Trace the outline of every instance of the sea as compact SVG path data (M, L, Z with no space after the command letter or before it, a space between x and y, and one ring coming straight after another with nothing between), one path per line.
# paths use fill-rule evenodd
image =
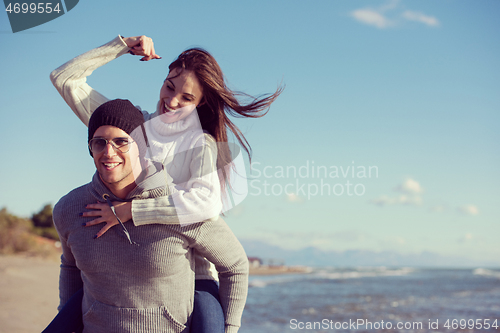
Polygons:
M313 268L310 273L304 274L261 276L250 276L248 297L239 333L319 332L500 332L500 269L441 269L366 267L358 268Z

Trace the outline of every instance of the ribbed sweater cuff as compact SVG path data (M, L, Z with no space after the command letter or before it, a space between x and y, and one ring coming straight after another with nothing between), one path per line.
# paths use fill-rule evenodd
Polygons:
M116 51L118 57L128 52L129 50L128 46L127 45L123 40L121 36L118 36L106 44L105 45L110 47L113 48L111 49Z
M175 207L172 206L167 197L162 198L164 202L162 207L160 202L155 203L158 205L155 205L154 199L134 200L132 202L132 216L134 225L139 226L144 225L161 223L162 224L178 224L179 222ZM158 201L161 201L161 199L157 198Z
M226 325L225 328L225 333L237 333L239 329L239 327L228 325Z

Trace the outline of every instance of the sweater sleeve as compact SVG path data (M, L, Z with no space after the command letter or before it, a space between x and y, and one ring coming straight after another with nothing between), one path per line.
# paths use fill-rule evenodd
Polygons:
M217 157L217 148L215 140L209 135L203 134L195 143L191 149L177 154L165 163L184 168L189 168L190 177L188 181L180 184L169 184L170 195L164 197L132 201L132 211L133 221L136 226L155 223L176 224L188 224L213 219L217 219L222 209L220 186L216 165Z
M68 105L82 122L87 126L90 118L94 110L109 99L93 89L86 82L86 78L96 69L115 59L129 51L129 49L119 35L115 39L99 47L89 51L67 62L50 73L50 78L53 84Z
M198 235L195 237L193 247L214 264L219 274L219 293L225 320L225 333L236 333L241 325L241 319L246 301L248 289L248 274L249 268L247 256L242 246L223 219L219 219L206 222L200 225Z
M67 243L67 233L64 227L64 214L61 213L60 209L63 204L56 204L53 211L53 217L54 223L60 238L63 252L61 256L60 274L59 281L59 290L60 302L58 308L59 311L75 293L83 287L83 282L81 278L81 273L76 264L76 262L71 250Z

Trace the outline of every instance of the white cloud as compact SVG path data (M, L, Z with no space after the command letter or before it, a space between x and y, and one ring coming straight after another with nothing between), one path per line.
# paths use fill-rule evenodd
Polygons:
M438 19L432 16L427 15L421 12L411 10L407 10L403 12L398 12L399 0L393 0L377 8L363 8L354 10L349 15L359 22L376 27L380 29L383 29L396 26L405 21L411 21L421 23L431 27L435 27L439 25Z
M375 10L371 9L359 9L352 12L351 16L356 19L356 20L365 24L376 26L378 28L384 28L388 27L392 25L391 21L390 21L380 13Z
M399 198L399 203L405 205L421 205L422 203L422 198L419 196L411 196L401 195Z
M466 233L466 234L459 238L458 241L460 243L464 243L472 241L472 240L476 238L470 233Z
M410 178L408 178L401 184L395 187L394 190L403 193L397 196L388 196L384 195L370 201L372 203L380 206L393 205L412 205L417 206L422 205L423 200L420 195L423 191L423 189L420 184L416 181Z
M384 195L380 197L372 200L370 202L377 205L381 206L392 205L413 205L418 206L422 204L422 199L420 196L414 195L409 196L407 195L401 195L394 197L390 197Z
M407 178L402 184L398 185L395 189L396 191L401 192L408 194L419 194L423 192L423 189L420 184L416 181L410 178Z
M298 203L303 202L303 199L299 196L294 193L288 193L290 194L286 194L286 197L287 201L295 203Z
M461 213L467 215L478 215L479 213L477 206L473 205L464 205L460 207L459 206L458 211Z
M425 15L425 14L419 12L413 11L405 11L402 15L403 18L407 20L414 21L425 24L432 27L437 26L439 25L439 21L434 17Z

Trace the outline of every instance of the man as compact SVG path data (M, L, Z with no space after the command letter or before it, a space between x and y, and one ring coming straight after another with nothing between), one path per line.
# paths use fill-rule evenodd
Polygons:
M55 224L60 236L63 250L60 278L60 309L69 298L83 287L84 295L82 305L84 332L189 332L194 290L194 261L192 257L193 248L214 263L219 273L221 303L224 314L226 332L237 332L246 298L248 282L248 264L244 249L221 218L185 226L154 224L136 226L130 223L112 228L99 238L94 239L99 226L82 227L82 208L97 201L109 203L165 195L166 177L162 166L150 165L142 171L141 158L145 140L141 126L144 121L143 115L127 100L114 100L103 104L94 112L89 122L89 148L97 170L91 182L70 192L56 204L53 215Z

